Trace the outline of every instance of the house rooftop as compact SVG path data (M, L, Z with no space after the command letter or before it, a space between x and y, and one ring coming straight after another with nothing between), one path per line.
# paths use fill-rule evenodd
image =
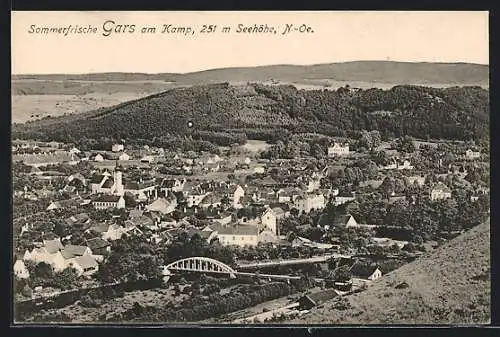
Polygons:
M60 250L64 249L64 248L59 238L58 239L48 240L44 240L43 243L46 250L49 254L53 254Z
M83 255L85 256L80 256L75 258L75 260L83 269L92 268L98 267L98 264L95 259L88 255Z
M353 276L361 278L367 278L373 274L377 268L379 268L377 264L368 264L357 261L351 266L350 270Z
M110 246L110 243L107 241L101 238L97 237L98 238L93 238L86 241L88 247L92 250L94 250Z
M66 245L63 250L64 251L68 253L72 254L75 256L83 256L87 248L86 246L72 245Z
M213 229L217 231L219 235L258 235L259 230L258 228L254 226L243 225L239 225L237 226L217 226L217 227Z
M89 228L90 230L99 233L103 233L108 231L109 227L109 225L107 224L102 223L94 225Z
M313 293L304 296L310 301L311 301L314 306L320 305L321 304L338 296L338 293L333 289L330 289Z
M121 197L120 196L110 195L102 195L98 197L93 201L98 202L113 202L115 203L119 201Z
M193 228L186 231L186 232L189 238L193 237L196 233L197 234L203 239L208 239L212 233L212 231L205 231Z

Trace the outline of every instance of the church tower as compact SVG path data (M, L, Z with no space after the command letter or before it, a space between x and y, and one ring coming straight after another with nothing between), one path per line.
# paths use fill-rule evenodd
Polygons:
M119 167L118 162L116 162L116 164L114 172L114 177L113 194L120 196L124 196L124 186L122 180L122 170L120 166Z

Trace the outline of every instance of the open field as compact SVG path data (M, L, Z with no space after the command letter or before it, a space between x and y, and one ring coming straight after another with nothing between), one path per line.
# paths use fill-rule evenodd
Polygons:
M111 94L101 93L96 93L80 95L62 95L58 94L54 95L50 94L34 95L18 95L12 96L12 123L24 123L28 121L40 119L44 117L50 116L54 117L66 114L76 114L97 109L103 107L107 107L131 100L147 96L153 93L133 92L120 92Z
M488 87L488 77L489 69L488 65L431 63L413 63L381 61L352 62L303 66L289 65L278 65L255 67L214 69L184 74L166 73L153 74L131 73L65 74L39 75L13 75L12 80L12 108L13 114L12 121L21 123L31 120L42 118L48 115L57 116L66 113L79 113L124 102L168 90L173 88L203 84L227 82L235 85L256 82L272 85L294 85L300 90L333 90L347 85L361 89L372 88L389 89L394 86L407 84L440 87L472 85L477 86Z
M400 268L372 283L366 291L343 298L347 302L341 306L335 306L338 299L326 303L320 308L313 309L307 314L288 322L294 324L487 324L490 320L491 293L490 282L490 222L478 226L415 261Z

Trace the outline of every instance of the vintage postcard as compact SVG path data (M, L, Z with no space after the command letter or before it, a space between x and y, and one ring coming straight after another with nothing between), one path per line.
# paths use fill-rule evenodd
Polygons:
M12 263L14 324L118 324L207 325L478 324L490 324L490 214L489 59L488 12L382 12L376 11L264 12L12 12L12 97L13 259Z

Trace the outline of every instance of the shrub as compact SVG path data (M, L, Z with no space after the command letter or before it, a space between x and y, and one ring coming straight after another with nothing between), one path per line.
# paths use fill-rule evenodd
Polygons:
M81 306L85 307L89 307L96 308L101 306L102 302L103 301L97 298L93 298L87 294L82 297L80 301Z

